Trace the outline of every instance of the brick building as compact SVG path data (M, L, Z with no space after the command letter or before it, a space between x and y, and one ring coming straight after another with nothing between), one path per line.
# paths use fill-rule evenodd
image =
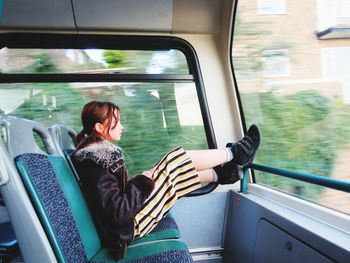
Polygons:
M236 16L235 35L233 43L233 64L237 67L236 73L241 92L260 91L266 91L271 90L279 94L285 95L304 90L316 90L326 97L340 99L346 104L350 104L350 0L310 0L306 1L298 0L245 0L239 2Z

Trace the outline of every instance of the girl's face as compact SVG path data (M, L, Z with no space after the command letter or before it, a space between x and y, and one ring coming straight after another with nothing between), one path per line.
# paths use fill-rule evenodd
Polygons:
M122 124L121 125L120 117L119 120L116 125L116 119L114 118L112 122L111 127L109 131L109 135L111 140L115 141L119 141L121 139L124 128Z
M95 129L100 136L106 140L111 141L118 141L121 139L124 128L120 121L120 117L119 112L115 112L115 115L119 118L113 117L113 119L110 127L108 127L108 120L107 120L102 124L100 123L96 123L95 125ZM118 123L117 120L117 119L119 119Z
M120 117L120 113L116 111L114 115L118 116L118 123L116 118L113 118L110 129L109 128L109 133L110 141L118 141L121 139L124 128L122 124L121 125ZM106 127L105 127L106 129L108 128Z

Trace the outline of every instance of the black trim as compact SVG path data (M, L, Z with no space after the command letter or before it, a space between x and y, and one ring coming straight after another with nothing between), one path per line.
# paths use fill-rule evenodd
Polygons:
M76 20L76 13L74 9L74 5L73 0L71 0L71 4L72 12L74 23L76 33L78 33L78 28Z
M104 74L77 74L71 73L73 74L0 74L0 83L27 83L36 82L40 83L55 82L65 82L63 83L72 82L177 82L175 83L184 82L193 82L194 80L192 75L163 74L122 74L118 73Z
M217 188L218 184L217 182L215 183L210 183L186 195L186 197L193 197L202 195L207 194L213 191Z
M62 77L72 78L68 81L78 81L77 77L81 78L80 81L97 81L101 82L105 78L109 81L127 81L132 77L138 75L140 81L158 81L163 82L171 80L188 82L193 80L195 83L208 145L210 149L217 148L217 145L212 124L203 81L199 64L198 58L194 49L189 42L179 38L162 36L108 35L72 34L65 34L23 33L4 33L0 35L0 48L4 47L11 48L43 48L82 49L91 48L138 50L163 50L176 49L182 51L186 58L189 69L189 75L165 75L162 77L153 75L139 74L105 74L101 75L101 79L96 74L83 76L83 74L76 75L72 74L45 74L40 75L26 74L0 74L0 82L14 82L18 83L23 82L69 82L62 79ZM217 184L213 183L197 190L195 195L208 193L216 188Z
M58 34L52 33L48 34L40 33L4 33L0 35L0 47L17 48L51 48L74 49L96 49L100 48L107 49L143 50L168 50L176 48L184 53L186 58L194 55L189 52L193 50L192 46L186 41L182 39L173 37L155 36L127 35L93 35L80 33L79 35L75 34ZM194 66L191 61L188 61L190 70Z

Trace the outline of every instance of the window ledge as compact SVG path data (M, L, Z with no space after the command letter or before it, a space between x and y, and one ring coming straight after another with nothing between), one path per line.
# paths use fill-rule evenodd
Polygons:
M263 198L288 209L307 216L325 224L344 233L347 238L350 238L350 226L349 224L350 216L348 215L322 206L282 192L273 189L265 186L254 183L248 185L248 193L253 194L257 196L263 197ZM350 249L349 245L347 249Z

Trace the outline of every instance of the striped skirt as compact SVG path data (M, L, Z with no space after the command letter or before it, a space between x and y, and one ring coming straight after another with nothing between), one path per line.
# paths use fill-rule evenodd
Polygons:
M177 147L164 156L162 160L155 166L153 177L154 177L155 187L153 191L142 208L135 217L135 227L134 229L135 239L146 235L155 228L157 224L168 212L177 200L187 194L201 187L200 181L191 159L184 149L181 147Z

